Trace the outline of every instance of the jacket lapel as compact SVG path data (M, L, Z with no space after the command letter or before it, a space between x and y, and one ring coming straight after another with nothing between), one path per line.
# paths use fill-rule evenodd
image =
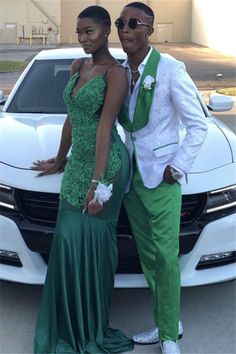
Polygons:
M156 83L155 78L156 80L156 74L157 68L160 58L160 53L153 48L152 52L146 64L140 81L139 90L136 103L133 124L130 119L127 108L124 103L119 114L118 118L119 122L126 130L130 132L134 132L141 129L147 125L149 120L149 115L154 93L154 87Z

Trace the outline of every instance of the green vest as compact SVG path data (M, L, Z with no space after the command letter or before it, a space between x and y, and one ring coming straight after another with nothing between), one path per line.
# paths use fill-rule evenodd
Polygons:
M139 86L139 90L136 103L134 117L132 123L129 117L128 110L124 103L118 116L118 120L123 128L130 132L134 132L141 129L146 126L149 120L149 114L153 98L154 92L154 87L156 83L156 73L160 58L160 53L153 48L150 56L145 66L140 82ZM149 79L151 79L154 81L150 84L145 82Z

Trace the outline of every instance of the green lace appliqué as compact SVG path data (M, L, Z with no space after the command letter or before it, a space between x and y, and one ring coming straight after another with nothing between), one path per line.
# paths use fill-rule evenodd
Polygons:
M77 72L69 81L64 91L64 99L68 109L72 130L72 150L66 166L62 182L60 199L65 199L74 206L79 208L83 206L84 200L90 186L94 171L95 163L96 141L96 132L100 117L99 113L102 107L104 100L104 95L106 87L106 83L102 75L97 76L82 86L74 97L70 96L79 76ZM111 137L111 142L108 160L104 178L105 183L111 183L121 166L121 160L119 148L115 140L114 136L117 132L115 127L113 127Z

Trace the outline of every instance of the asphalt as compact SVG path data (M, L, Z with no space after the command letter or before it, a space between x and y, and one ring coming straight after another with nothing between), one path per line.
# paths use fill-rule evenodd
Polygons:
M217 89L232 87L236 86L236 57L227 55L206 47L190 43L166 43L154 45L154 47L163 53L167 53L184 62L189 73L203 97L206 104L208 104L210 94L216 92ZM54 45L4 44L0 44L0 60L23 61L29 62L36 54L42 50L46 50L58 48L75 47L79 45ZM16 72L0 73L0 90L3 90L5 96L9 95L11 90L21 73L20 71ZM222 116L220 112L222 120L236 133L236 96L233 97L234 103L233 109ZM112 45L110 46L119 47L119 45ZM218 116L217 112L215 115Z
M229 281L231 282L186 288L182 288L181 305L181 318L184 328L184 333L180 345L182 354L236 354L236 341L235 337L236 329L235 315L236 309L235 299L236 291L235 281ZM32 344L35 324L42 291L42 286L20 284L0 281L0 354L28 354L32 353ZM110 327L122 329L126 335L131 336L142 331L154 326L153 319L153 305L151 293L148 289L114 289L110 314ZM153 345L136 345L134 351L126 354L160 354L159 344Z
M166 43L154 45L160 52L167 53L182 61L186 64L187 70L195 83L199 90L215 90L221 88L231 87L236 85L236 57L227 55L206 47L190 43ZM0 44L0 60L25 61L29 61L40 51L44 49L49 49L71 47L75 47L79 45L59 45L61 46L51 45L7 44ZM5 82L4 77L10 74L0 73L0 88L9 90L9 87L5 87ZM119 45L111 45L112 46L119 47Z

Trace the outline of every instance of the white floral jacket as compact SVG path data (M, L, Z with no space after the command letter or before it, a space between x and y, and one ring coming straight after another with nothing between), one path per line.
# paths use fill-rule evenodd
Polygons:
M196 95L197 90L192 80L189 76L183 63L166 54L161 54L160 61L157 70L154 96L150 112L148 124L143 128L133 133L125 132L126 141L125 142L129 152L131 160L135 149L137 164L145 186L149 188L153 188L159 185L163 179L163 173L167 165L171 165L183 174L183 178L180 179L180 183L186 183L186 176L199 152L207 133L207 127L202 109ZM128 95L125 103L128 108L130 120L133 120L134 111L138 93L139 80L134 88L133 92ZM151 49L146 57L139 66L141 76L152 49ZM180 125L182 122L186 130L186 134L182 142L180 142ZM123 67L129 67L128 60L123 63ZM130 81L131 79L130 70L127 70Z

